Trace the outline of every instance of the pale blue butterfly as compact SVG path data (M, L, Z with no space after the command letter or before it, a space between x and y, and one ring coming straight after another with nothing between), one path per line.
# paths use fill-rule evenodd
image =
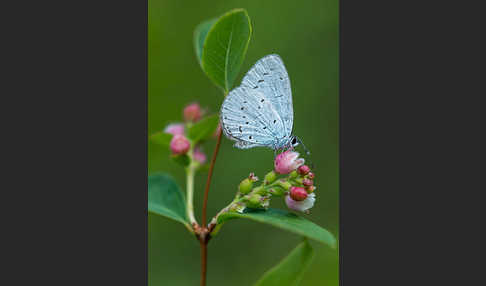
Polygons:
M276 53L262 58L247 72L240 86L230 91L222 105L220 117L224 134L230 139L237 142L233 146L242 149L246 149L254 147L268 147L274 150L280 150L296 146L301 141L292 134L293 120L293 108L290 81L285 67L281 58Z

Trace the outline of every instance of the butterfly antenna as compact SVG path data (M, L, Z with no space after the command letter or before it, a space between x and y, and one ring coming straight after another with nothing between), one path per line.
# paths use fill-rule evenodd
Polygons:
M299 144L301 144L308 158L309 164L312 170L313 168L314 170L314 165L312 161L310 159L311 152L306 147L303 143L301 139L297 137L296 138Z

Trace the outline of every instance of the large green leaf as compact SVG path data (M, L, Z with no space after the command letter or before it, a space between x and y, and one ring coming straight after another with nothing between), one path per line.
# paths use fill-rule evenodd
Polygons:
M252 31L249 17L245 9L234 9L219 18L210 28L203 45L202 54L202 68L208 77L227 92L231 89L240 69L246 54Z
M215 115L208 116L199 121L190 127L188 131L188 135L191 140L195 143L197 143L202 140L205 140L211 137L215 132L218 126L219 120L219 115L217 114L213 114Z
M254 286L297 286L301 280L305 271L310 264L314 256L314 252L307 240L304 240L286 257L278 264L265 273L263 277Z
M218 218L218 225L228 220L238 218L243 218L252 220L263 223L269 224L274 226L315 240L335 248L336 244L336 240L330 232L314 223L295 214L284 210L276 209L270 209L266 210L260 209L247 209L243 213L229 212L221 214Z
M158 173L148 177L148 210L153 213L173 219L184 224L189 228L189 223L186 214L185 199L183 194L173 179L166 174Z
M202 67L202 52L205 40L208 33L213 24L217 21L217 17L212 19L208 20L201 23L196 27L194 34L194 43L196 55L198 60Z

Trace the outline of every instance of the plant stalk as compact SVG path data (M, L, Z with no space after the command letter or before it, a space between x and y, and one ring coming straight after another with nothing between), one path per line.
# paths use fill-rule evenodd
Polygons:
M200 286L206 286L207 264L207 245L210 238L210 233L207 226L207 208L209 189L214 168L221 142L222 134L222 130L219 130L216 145L212 157L209 170L205 188L203 204L202 211L202 220L200 232L198 238L200 242L201 252L201 277ZM225 91L224 96L228 95L228 91Z
M194 215L193 200L194 188L194 183L195 167L192 163L187 167L186 172L187 172L186 179L187 194L186 209L187 215L191 225L197 224L197 222Z
M206 286L207 261L207 244L210 238L210 234L206 225L207 221L207 206L209 189L215 163L218 153L220 146L222 134L221 129L218 134L217 141L213 154L211 161L207 179L206 184L203 203L202 214L202 228L198 238L199 238L200 242L201 252L201 281L200 286Z

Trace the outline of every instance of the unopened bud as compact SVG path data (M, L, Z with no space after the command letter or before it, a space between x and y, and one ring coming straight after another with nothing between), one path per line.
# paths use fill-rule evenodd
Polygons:
M308 195L305 189L301 187L292 187L290 191L290 196L293 200L298 201L302 201L306 199Z
M170 148L172 153L176 155L184 154L187 153L190 148L190 143L186 137L182 135L174 135L170 143Z
M196 147L196 148L193 153L193 157L195 161L199 162L200 164L204 164L206 161L206 156L202 151L201 149Z
M267 195L268 191L262 186L257 186L259 187L255 187L252 192L256 194L263 195Z
M313 178L314 180L315 175L313 174L315 173L309 172L307 176L308 178L312 180Z
M202 114L202 113L201 109L198 103L192 103L185 107L183 113L184 115L184 119L187 121L195 122L199 120L201 118Z
M251 191L253 186L253 182L248 178L245 178L239 185L239 191L243 194L247 194Z
M306 178L304 178L302 182L303 185L307 187L312 186L313 184L313 180Z
M299 174L303 176L308 174L310 172L310 168L306 165L301 165L297 170Z
M292 187L291 183L290 183L287 181L280 180L278 183L278 185L284 189L286 191L287 191Z
M296 178L293 179L293 180L296 184L301 185L303 184L303 181L304 179L300 177Z
M272 171L268 173L267 173L264 178L264 180L265 184L269 184L274 182L277 178L277 174L273 171Z
M312 186L307 187L306 190L308 194L313 193L315 191L316 187L312 185Z
M261 207L262 203L261 198L262 200L262 196L257 194L252 194L248 200L247 206L253 208L257 208Z
M291 172L289 176L291 178L296 178L298 175L297 170L296 172L295 170Z

